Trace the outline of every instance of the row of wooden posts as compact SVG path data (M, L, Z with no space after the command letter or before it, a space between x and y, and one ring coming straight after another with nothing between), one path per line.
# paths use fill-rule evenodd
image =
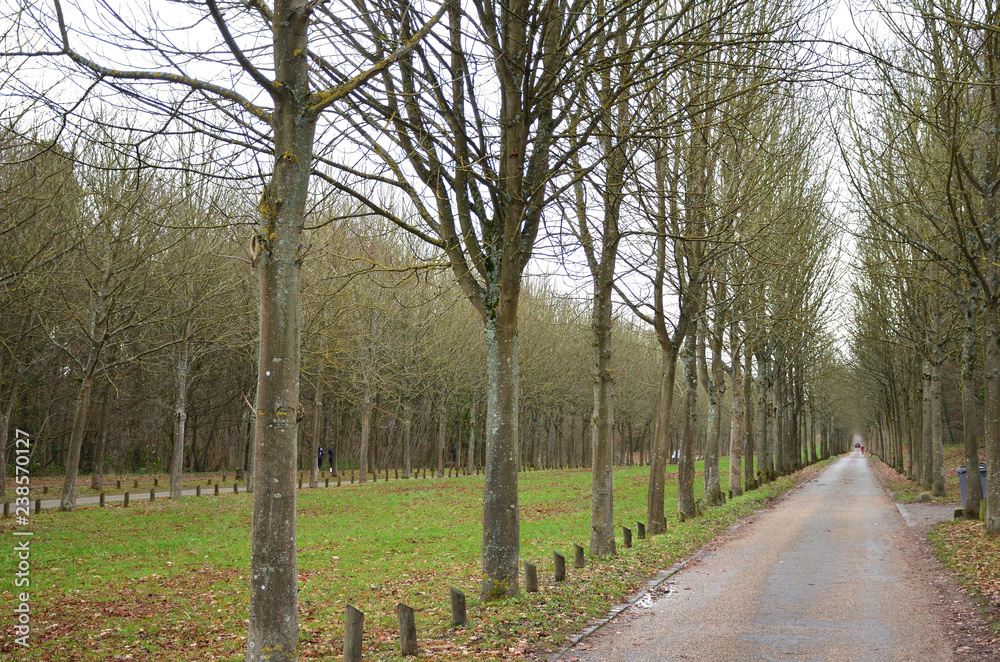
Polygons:
M365 614L349 603L346 607L345 622L344 662L362 662L363 627ZM398 603L395 608L398 623L400 652L404 656L416 656L418 652L414 609L402 603ZM458 589L451 587L449 591L451 608L451 627L465 626L467 620L466 595ZM530 592L538 592L537 566L531 562L523 561L524 569L525 591ZM554 582L562 582L566 580L566 556L559 552L554 552ZM585 568L585 550L580 544L574 544L574 568ZM623 526L624 548L632 548L633 534L631 529ZM637 521L637 536L640 540L646 537L645 524Z
M149 501L155 501L158 479L154 478L154 486L150 491ZM10 502L5 501L3 505L3 517L9 517L10 511ZM123 507L128 507L130 500L130 491L125 491L123 497ZM99 507L105 507L106 493L102 491L99 496ZM214 495L218 496L220 492L220 481L215 481L214 486ZM35 513L41 512L41 499L35 499ZM303 489L303 472L299 472L298 487ZM351 485L355 482L354 469L349 472ZM196 496L200 497L202 489L200 482L196 487ZM233 484L233 493L239 494L238 482ZM341 487L341 476L338 474L336 486ZM325 487L330 487L330 479L328 476L325 480ZM116 480L116 488L121 489L121 480ZM389 481L389 471L385 469L385 480ZM133 482L133 488L137 488L139 482L137 478ZM48 486L43 486L43 494L48 494ZM460 475L459 470L454 471L455 478ZM223 474L222 483L226 480L228 474ZM373 474L374 481L378 481L378 474ZM426 468L423 468L423 477L426 478ZM449 468L448 477L452 477L452 470ZM212 485L212 479L207 479L207 484ZM399 478L397 469L394 477Z

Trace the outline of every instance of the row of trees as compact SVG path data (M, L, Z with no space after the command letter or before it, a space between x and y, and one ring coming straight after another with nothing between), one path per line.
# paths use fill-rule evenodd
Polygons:
M722 502L718 456L728 446L733 494L845 447L850 408L844 366L826 327L838 238L828 210L817 107L806 84L822 72L802 17L814 9L797 2L458 2L219 2L178 6L177 15L105 12L78 23L81 8L57 1L15 5L10 86L31 102L43 101L65 130L39 158L11 163L29 168L48 160L78 192L55 214L24 213L13 226L59 239L11 270L11 313L36 356L15 348L4 388L16 406L25 375L38 369L38 386L69 380L73 412L66 451L64 508L72 509L92 390L99 388L98 442L105 437L118 385L130 378L127 398L140 407L139 387L153 389L170 416L172 469L177 487L185 458L199 455L194 425L233 440L232 462L251 465L254 488L251 572L262 587L251 592L247 659L290 660L296 657L295 474L310 422L312 459L326 424L358 427L359 470L368 471L375 417L392 412L405 466L415 423L438 427L431 462L442 462L448 417L462 418L485 467L482 596L490 600L519 590L518 465L548 462L551 423L580 414L585 373L590 379L587 450L593 477L590 551L614 554L611 477L616 426L650 431L649 531L665 530L664 481L676 429L680 518L695 517L694 484L700 389L706 393L704 435L706 493L710 503ZM577 300L545 290L529 273L559 271ZM183 41L175 33L203 23L215 27L214 41L195 30ZM103 93L135 113L109 115ZM36 417L53 415L37 390ZM53 215L69 227L55 234L45 225ZM728 443L721 440L725 410L732 411ZM246 261L257 270L258 290L248 283ZM65 75L57 84L44 81L52 69ZM674 417L675 385L683 405Z
M986 498L986 533L1000 533L1000 221L996 196L1000 179L1000 91L997 78L1000 48L996 27L999 9L991 2L947 3L921 0L873 9L879 29L864 37L878 76L849 109L851 136L844 144L859 215L858 237L860 268L855 284L856 302L854 345L862 382L869 392L868 416L885 458L903 471L903 445L908 447L906 471L936 494L944 494L943 442L949 431L945 410L949 397L960 402L967 465L972 473L979 466L981 441L985 445L989 495L980 495L978 480L967 481L966 516L978 518L980 498Z

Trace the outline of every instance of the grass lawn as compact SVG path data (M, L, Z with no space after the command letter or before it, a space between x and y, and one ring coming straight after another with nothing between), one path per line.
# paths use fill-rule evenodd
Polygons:
M482 477L403 480L298 492L298 564L302 659L334 659L342 655L343 611L349 602L365 612L365 660L398 660L394 606L399 601L416 608L421 658L437 660L504 660L555 647L637 588L649 575L672 564L816 471L815 467L775 482L683 524L672 524L666 533L622 549L621 526L645 520L647 467L615 469L615 519L620 555L606 560L589 559L584 570L569 568L566 584L552 582L552 551L562 551L572 564L572 543L589 544L590 471L552 470L520 474L521 558L538 564L540 592L490 604L480 604L477 593L480 568ZM133 502L132 507L82 508L74 513L48 512L31 516L30 596L31 618L30 649L15 648L10 635L0 640L0 658L24 660L156 660L243 660L247 611L251 494L231 494ZM15 563L12 532L19 529L11 518L0 524L5 543L0 564L8 605L13 605ZM469 625L453 631L449 626L448 586L460 588L468 595ZM676 511L676 467L671 467L667 482L667 513ZM12 633L12 606L0 612L0 630ZM700 472L695 487L701 493Z
M905 474L900 474L877 458L873 457L873 467L883 480L895 500L905 503L918 503L920 493L926 491L920 484L907 478ZM960 444L944 446L944 458L946 493L943 497L932 497L931 502L944 504L951 503L960 503L961 499L960 493L959 476L954 472L957 468L966 466L964 446ZM904 469L907 465L908 458L904 447Z

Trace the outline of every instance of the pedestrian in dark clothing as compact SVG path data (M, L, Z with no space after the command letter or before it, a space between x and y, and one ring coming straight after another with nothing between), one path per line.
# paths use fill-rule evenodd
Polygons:
M333 473L334 469L334 448L331 444L328 449L328 453L330 468L330 472Z
M322 470L322 467L324 459L324 449L321 445L318 449L318 469Z

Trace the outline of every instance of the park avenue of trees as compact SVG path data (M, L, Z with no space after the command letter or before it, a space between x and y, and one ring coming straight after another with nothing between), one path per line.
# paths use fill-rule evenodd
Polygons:
M2 11L4 108L0 136L0 458L5 465L15 427L34 435L33 470L66 476L61 509L72 512L83 473L99 488L105 471L170 469L176 499L182 471L248 471L254 492L251 572L264 588L251 591L247 660L296 660L295 480L303 469L317 485L316 449L333 447L340 469L445 473L446 465L485 470L481 596L490 600L515 595L519 587L518 471L527 466L592 469L591 554L615 554L611 477L615 464L647 464L649 533L846 448L853 432L865 432L879 456L937 492L943 490L942 444L948 435L964 435L970 466L985 447L990 495L970 481L969 518L986 498L987 532L1000 533L1000 143L1000 38L995 5L915 0L861 8L848 44L835 44L826 26L834 7L809 0L541 0L146 2L5 0ZM666 464L679 464L678 512L665 512ZM704 460L704 504L695 501L695 459ZM729 495L720 488L720 457L729 455Z

